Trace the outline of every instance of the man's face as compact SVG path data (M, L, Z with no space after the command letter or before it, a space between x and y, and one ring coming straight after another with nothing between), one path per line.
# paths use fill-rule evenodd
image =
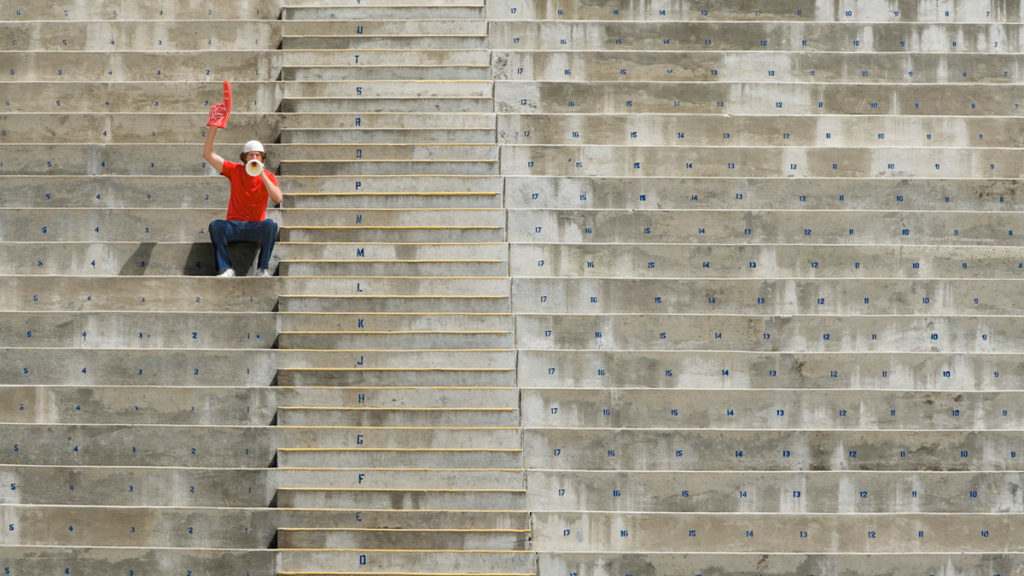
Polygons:
M264 154L258 151L251 151L245 154L245 162L247 163L254 159L258 160L263 163Z

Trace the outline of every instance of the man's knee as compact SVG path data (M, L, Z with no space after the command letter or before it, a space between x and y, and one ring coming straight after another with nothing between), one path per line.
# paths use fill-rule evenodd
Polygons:
M225 235L227 227L227 222L224 220L215 220L209 223L208 229L211 237L222 237Z
M269 236L276 237L279 229L278 225L275 221L270 219L262 220L263 233Z

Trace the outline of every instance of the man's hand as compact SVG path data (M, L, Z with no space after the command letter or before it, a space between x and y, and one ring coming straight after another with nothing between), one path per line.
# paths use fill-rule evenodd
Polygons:
M226 125L231 112L232 100L230 81L224 81L223 88L224 100L213 105L210 110L207 126L225 129Z

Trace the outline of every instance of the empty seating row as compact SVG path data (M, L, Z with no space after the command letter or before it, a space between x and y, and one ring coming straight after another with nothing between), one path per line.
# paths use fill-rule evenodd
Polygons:
M702 146L747 146L814 147L847 149L869 142L886 149L931 147L990 148L1018 147L1022 142L1015 128L1022 120L1014 118L980 118L940 116L901 118L881 116L868 118L795 116L697 116L662 114L583 115L561 113L541 115L499 115L498 132L501 143L506 145L543 144Z
M597 178L541 176L506 176L506 196L509 209L631 209L638 210L713 209L717 208L779 210L881 210L890 211L915 210L1014 211L1021 206L1014 178L969 180L956 176L907 179L872 176L845 179L768 177L764 178L692 178L679 175L669 177Z
M489 45L495 50L605 50L610 51L633 50L672 51L684 50L785 51L798 55L813 52L851 52L950 53L967 52L1001 54L1020 51L1015 22L912 22L842 22L773 20L768 22L695 20L674 21L666 17L657 19L609 21L605 19L588 21L516 20L494 20L489 23Z
M508 145L501 148L501 169L511 176L533 175L573 177L577 176L623 178L634 177L670 177L682 174L695 178L716 177L759 178L791 177L796 178L852 178L865 174L875 177L911 178L959 177L972 179L995 178L1012 178L1021 159L1020 151L1009 149L981 149L910 147L900 148L848 147L838 148L796 147L739 147L572 145L531 144Z
M487 3L487 17L492 20L603 20L626 21L691 20L701 22L762 20L770 21L809 22L867 22L874 23L897 22L930 22L939 23L962 22L1018 22L1022 20L1021 7L997 0L946 2L935 2L916 0L873 0L856 2L852 0L831 0L823 2L804 0L789 0L781 2L749 2L738 5L724 4L708 0L697 2L682 0L671 0L664 2L623 5L615 0L603 0L582 4L568 0L493 0Z
M563 428L628 427L643 429L697 428L710 429L856 429L1011 430L1019 427L1024 414L1018 406L1020 396L1017 392L911 391L889 390L718 390L625 388L601 389L524 389L522 395L522 417L524 426L535 428L559 427Z
M578 351L572 350L520 350L517 377L521 387L552 388L590 388L719 389L873 390L996 391L1018 386L1021 361L1015 354L996 354L876 352L817 352L813 353L692 350L661 351L631 350Z
M848 82L844 83L818 84L812 82L794 83L703 81L690 82L640 81L627 80L611 81L567 82L560 80L538 82L512 80L515 70L502 69L495 82L494 108L501 114L548 114L552 113L601 114L667 114L819 116L826 115L876 116L881 115L917 116L1016 116L1021 113L1021 101L1013 85L991 83L978 85L966 78L959 82L924 84L872 84Z
M750 52L686 51L593 51L559 50L493 52L496 73L516 80L538 82L627 82L650 81L675 82L757 82L765 84L805 83L819 89L836 84L856 83L862 86L880 86L898 82L907 84L964 83L994 85L1018 82L1022 72L1013 56L1002 54L953 54L829 53L795 54L785 51Z
M726 472L644 471L585 471L531 470L529 474L531 510L575 510L683 513L704 512L784 514L871 514L900 512L915 513L1019 513L1024 507L1014 488L1020 479L1020 472L848 471L749 472L731 470Z
M1020 337L1014 335L1015 318L964 316L851 316L836 315L778 316L686 314L680 315L652 314L597 315L529 314L516 314L515 329L517 346L523 349L566 350L723 350L811 352L829 352L841 348L847 351L1010 353L1021 348ZM14 331L9 340L24 340L24 335Z
M24 0L3 0L0 4L0 11L6 19L17 21L28 21L35 20L80 22L94 20L133 20L148 19L211 20L278 19L280 12L280 0L242 0L229 6L210 0L185 0L178 2L168 2L164 0L146 0L131 2L124 0L100 0L96 1L74 0L62 0L47 4L41 4Z
M897 279L910 278L1016 278L1024 274L1024 262L1017 248L936 245L884 246L794 245L682 244L515 243L508 252L512 276L523 277L677 278L855 278ZM28 258L21 266L30 268L35 262Z

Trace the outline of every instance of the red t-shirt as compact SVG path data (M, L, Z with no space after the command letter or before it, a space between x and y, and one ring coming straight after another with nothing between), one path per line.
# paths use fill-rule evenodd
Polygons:
M243 164L225 160L222 173L231 183L230 197L227 212L226 219L233 221L261 221L266 219L266 208L268 203L269 195L263 184L261 176L252 177L247 174ZM276 176L271 172L264 170L268 177L275 185L279 185Z

